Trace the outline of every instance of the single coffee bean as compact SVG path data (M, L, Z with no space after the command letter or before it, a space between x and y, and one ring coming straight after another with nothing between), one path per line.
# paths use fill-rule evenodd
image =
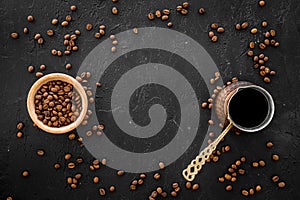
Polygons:
M155 16L158 18L159 18L163 15L161 15L161 11L160 10L156 10L155 12ZM149 16L148 17L149 19Z
M240 169L239 168L238 173L242 175L245 174L245 170L244 169Z
M119 176L122 176L126 173L124 171L120 170L118 171L117 172L118 177Z
M255 192L253 188L250 188L249 191L249 193L251 196L254 195L254 191Z
M65 18L66 21L69 22L73 19L72 18L70 15L67 15Z
M249 46L252 50L255 46L255 43L254 42L250 42L249 45Z
M204 8L200 8L198 11L200 15L201 13L201 15L205 14L205 9Z
M265 6L265 1L262 0L258 2L259 6L261 7Z
M178 194L174 191L172 191L171 194L172 197L176 197L177 195Z
M243 29L245 29L249 26L248 22L243 22L241 25L242 30Z
M44 156L45 152L44 150L40 149L38 150L37 151L37 155L40 156Z
M61 26L65 27L68 26L69 22L68 24L68 21L63 21L61 24Z
M169 19L169 16L167 15L163 15L161 19L163 20L161 21L165 21Z
M276 36L276 31L272 29L269 31L271 36L274 37Z
M278 183L278 187L280 188L284 188L286 184L284 184L286 183L282 181Z
M86 25L86 30L90 31L91 29L92 31L93 25L89 23L87 24Z
M42 70L42 71L46 69L46 67L43 63L41 66L40 64L40 68L39 66L40 70Z
M115 7L113 7L112 10L112 14L117 15L118 13L118 9Z
M225 189L227 190L225 191L231 191L232 189L232 185L227 185Z
M242 189L242 195L244 196L248 196L249 194L249 192L248 191L244 189L243 191Z
M225 181L224 177L220 177L219 176L218 181L222 183L223 182Z
M191 189L192 185L191 182L186 182L185 186L187 189Z
M28 34L29 33L29 29L26 27L23 28L23 33L26 34Z
M182 5L183 8L187 9L189 7L189 3L188 2L184 2Z
M261 191L261 186L259 185L258 184L255 188L255 189L257 192Z
M76 162L79 164L83 163L83 158L80 157L76 159Z
M220 28L217 28L217 32L220 33L222 33L226 30L222 27L218 27Z
M236 24L235 27L236 30L241 30L241 25L240 24Z
M138 181L138 185L142 185L144 183L143 179L139 179Z
M116 188L115 189L115 185L114 187L113 185L109 187L109 191L112 192L114 192Z
M168 22L167 25L168 27L172 27L173 25L173 23L172 22Z
M271 81L269 77L264 77L264 82L266 83L270 83Z
M154 14L153 13L149 13L147 16L149 20L153 20L154 18Z
M272 181L275 183L279 181L279 176L276 175L272 177Z
M212 23L211 26L212 29L217 29L219 27L217 23Z
M211 39L212 42L217 42L218 40L218 38L215 34Z
M71 5L70 8L71 11L76 11L77 8L76 5Z
M58 163L55 163L54 166L55 169L58 169L62 166Z
M257 168L259 166L258 162L253 162L252 165L252 167Z
M180 186L179 185L177 182L176 183L175 181L172 185L173 190L174 189Z
M36 77L39 78L43 76L44 74L41 72L36 72Z
M75 163L71 162L69 163L68 164L68 168L70 169L74 169L75 167Z
M252 34L256 34L258 30L256 29L258 28L252 28L251 31Z
M184 8L180 5L176 7L176 11L180 12L180 11Z
M93 181L95 184L99 183L99 179L100 181L99 177L95 176L93 179Z
M130 185L130 190L132 191L136 190L136 185Z
M154 177L155 181L156 180L160 179L160 174L159 173L155 173L153 177Z
M261 25L263 26L261 27L267 27L267 25L268 25L266 21L263 21Z
M193 183L192 190L194 190L194 191L199 189L199 184L195 183L194 185Z
M157 187L156 190L158 194L161 194L163 191L164 190L160 187Z
M24 170L22 173L23 178L24 177L28 177L29 175L29 171L28 170Z
M19 122L16 127L18 130L22 130L24 126L23 122Z
M29 22L33 22L34 21L34 17L32 15L28 15L30 16L27 16L27 21Z
M15 39L19 38L19 34L15 32L13 33L11 33L10 36L11 38Z
M165 15L169 15L170 14L170 10L169 9L165 9L161 12Z
M65 160L69 160L71 158L71 154L70 153L66 153L68 154L65 154L64 158Z
M130 183L133 185L137 185L138 184L138 180L134 180Z
M52 18L51 24L53 25L57 25L59 21L57 20L59 19L54 18L53 20Z
M260 160L259 163L260 166L263 167L266 165L264 161L262 160Z
M145 179L146 178L146 174L143 173L142 175L141 173L139 177L142 179Z
M215 35L213 31L209 31L208 36L211 38Z
M179 12L183 15L187 15L188 14L188 10L187 9L183 9Z
M159 162L159 164L158 164L160 169L164 169L165 167L164 163L163 162Z
M275 154L273 156L272 154L272 158L274 161L278 161L279 160L279 156Z
M67 63L65 66L66 69L69 70L73 67L72 66L70 63Z
M73 183L72 182L71 187L72 189L76 189L77 187L77 185Z
M20 131L18 132L17 132L16 136L19 138L23 137L23 133Z
M117 49L114 45L111 49L111 52L114 53L118 50Z

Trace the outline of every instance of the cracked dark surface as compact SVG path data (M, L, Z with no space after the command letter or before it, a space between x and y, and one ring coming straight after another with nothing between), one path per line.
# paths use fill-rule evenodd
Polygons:
M190 13L186 16L181 16L174 10L181 1L149 1L145 0L127 1L120 0L116 5L109 0L95 1L18 1L1 1L0 14L1 25L0 30L1 118L0 122L1 128L0 198L4 199L11 194L16 199L36 199L41 200L52 199L96 199L101 198L98 193L99 185L92 184L92 176L99 174L101 186L107 188L113 184L117 188L115 193L107 195L104 199L146 199L157 186L161 186L169 191L174 181L179 181L182 188L177 199L243 199L239 191L243 188L248 188L260 183L263 189L250 199L300 199L299 184L299 121L299 117L300 43L300 4L295 0L280 1L278 0L268 1L264 8L257 7L257 0L245 1L210 0L206 1L190 0ZM44 64L48 67L44 73L59 72L67 73L74 76L82 61L93 48L102 41L94 38L95 29L89 32L85 30L85 25L90 22L96 27L104 23L107 27L106 39L111 32L115 34L136 27L157 26L166 28L166 23L159 20L149 21L146 16L148 12L172 7L171 21L175 24L172 29L185 33L204 46L216 63L224 81L236 76L241 80L247 80L262 86L270 92L275 100L276 112L272 123L260 133L236 135L230 133L223 144L230 144L232 148L231 152L221 156L219 162L206 165L194 181L200 183L200 189L196 192L185 190L181 171L197 153L202 139L201 133L205 131L206 126L200 128L199 135L185 154L161 173L162 178L156 182L152 177L153 173L148 173L144 184L134 192L129 191L129 183L139 175L127 174L123 177L117 177L114 170L104 167L96 172L88 171L88 165L93 159L91 155L75 141L69 141L66 135L50 135L34 128L26 110L26 96L30 87L36 79L34 75L27 72L27 66ZM252 67L252 62L246 55L251 35L245 31L237 32L234 28L235 23L246 21L252 26L260 27L261 20L267 20L270 28L277 30L280 48L268 48L264 53L270 57L269 65L278 72L270 84L263 83L262 79ZM233 184L234 189L230 193L224 190L226 184L217 183L217 178L223 175L229 165L243 154L247 157L246 174ZM77 42L80 49L69 56L55 57L49 53L52 48L63 48L62 35L78 29L82 32ZM75 156L83 156L86 162L74 170L67 170L63 156L68 152ZM211 43L208 37L209 24L216 22L225 27L225 33L221 34L217 43ZM80 172L84 175L78 189L72 190L67 186L65 178L76 173ZM69 26L65 28L51 25L51 18L58 17L61 21L67 14L71 14L73 19ZM278 189L270 179L275 173L287 183L286 189ZM17 140L15 127L18 121L23 121L25 125L23 138ZM252 169L249 162L260 159L266 160L266 168ZM39 45L32 39L36 32L41 32L45 41L45 45ZM279 154L281 159L276 163L270 160L273 152ZM271 150L265 149L265 142L272 140L275 146ZM21 35L17 40L10 39L9 34L16 31ZM50 28L55 30L55 37L49 38L45 33ZM31 172L29 178L22 178L21 173L25 168ZM44 157L37 157L36 149L44 149L46 153ZM73 67L68 73L64 67L64 63L72 62ZM201 110L203 124L208 118L208 111ZM55 171L52 165L57 162L62 163L62 169ZM74 3L79 9L72 14L68 7ZM32 24L25 20L30 13L36 18ZM115 5L119 10L119 15L111 15L111 9ZM203 6L207 11L202 17L196 11ZM22 34L24 26L29 28L29 35ZM208 98L204 88L202 102Z

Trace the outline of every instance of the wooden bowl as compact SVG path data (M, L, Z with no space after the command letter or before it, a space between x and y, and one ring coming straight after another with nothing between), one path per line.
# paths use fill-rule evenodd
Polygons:
M77 80L70 76L62 73L53 73L45 76L44 76L36 81L32 86L28 94L27 101L27 109L30 116L33 122L41 129L49 133L57 134L61 134L69 132L78 127L84 119L85 116L87 111L88 103L86 94L83 88L79 82ZM80 114L75 121L68 125L57 128L58 127L50 127L46 125L41 121L37 118L37 114L35 112L35 106L34 102L35 100L35 96L37 92L43 84L45 84L50 81L55 81L58 80L66 82L72 84L74 89L77 91L81 98L81 102L82 108Z

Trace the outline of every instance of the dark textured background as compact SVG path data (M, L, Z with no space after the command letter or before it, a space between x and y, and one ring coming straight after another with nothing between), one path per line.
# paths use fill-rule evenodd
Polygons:
M54 136L33 128L25 107L27 91L36 79L34 75L27 72L27 65L39 66L44 63L47 67L46 74L53 72L63 72L74 75L85 57L94 47L102 41L94 38L95 29L88 33L84 27L89 22L97 26L103 22L107 27L106 39L110 33L117 33L135 27L157 26L166 27L166 23L159 20L149 21L146 17L147 13L157 9L172 8L171 20L174 25L173 29L185 33L203 45L217 64L224 80L228 80L233 76L253 82L266 88L275 97L276 111L274 119L268 127L259 133L236 136L230 132L223 144L230 144L233 150L229 153L222 155L218 163L207 165L194 181L200 183L200 190L195 192L182 189L177 199L241 199L240 190L258 184L262 185L263 191L250 198L255 199L300 199L299 185L299 110L300 50L299 52L300 14L299 2L290 0L283 1L279 0L266 1L267 5L263 8L257 7L257 0L227 0L189 1L191 5L190 12L187 16L181 16L173 10L182 1L150 1L146 0L128 1L121 0L117 4L120 14L116 16L111 15L111 8L114 4L110 0L102 1L23 1L14 1L1 1L0 12L0 62L1 110L0 131L1 135L0 174L0 199L4 199L10 194L16 199L99 199L98 190L100 185L107 188L110 184L118 187L115 193L107 195L105 199L147 199L153 189L157 186L162 186L169 191L172 181L178 181L183 185L184 181L181 175L182 169L197 153L203 137L200 132L192 146L182 157L162 172L162 178L155 182L152 177L153 173L149 173L144 185L134 192L128 191L129 184L137 175L128 173L123 177L117 177L114 170L104 167L96 172L88 171L88 165L93 159L91 155L75 141L70 142L66 135ZM278 76L274 77L271 84L265 85L257 71L252 68L252 61L246 56L247 44L252 36L247 32L238 32L234 30L234 24L246 20L250 25L260 27L261 20L267 20L270 28L277 30L280 48L268 48L265 52L270 58L269 65L278 72ZM217 183L217 177L223 175L228 165L242 155L247 156L246 175L242 176L233 184L233 192L224 191L225 184ZM62 48L62 34L75 29L81 30L81 35L78 40L79 51L70 56L54 57L50 54L51 48ZM63 155L67 152L72 153L74 157L81 156L85 157L85 163L74 170L65 169ZM216 22L225 27L225 33L221 35L217 43L211 43L207 36L209 24ZM67 187L65 176L74 175L75 172L83 172L83 177L78 189L72 190ZM65 28L51 25L51 18L58 17L61 21L67 13L73 16L72 24ZM287 184L286 188L280 189L269 180L273 174L278 174ZM16 124L19 120L25 122L24 138L16 139ZM250 161L264 159L267 164L265 168L254 169L250 167ZM41 32L45 40L45 45L37 45L33 38L35 32ZM20 37L17 41L9 38L9 34L15 31L20 33ZM56 31L54 38L49 38L45 33L50 27ZM270 151L264 147L267 140L272 140L275 146ZM270 160L273 152L279 154L281 159L276 163ZM46 154L43 158L36 155L36 149L45 149ZM57 171L52 168L55 162L63 163L63 168ZM20 173L27 168L31 173L28 178L23 178ZM206 14L201 16L196 12L200 6L206 8ZM100 184L92 184L92 177L97 174L100 178ZM68 73L64 68L64 63L71 62L73 67ZM26 18L30 13L36 18L34 23L27 22ZM68 7L74 3L79 9L72 14ZM25 26L31 31L27 36L22 31ZM201 110L204 116L208 117L208 112ZM204 94L202 100L208 97L203 87Z

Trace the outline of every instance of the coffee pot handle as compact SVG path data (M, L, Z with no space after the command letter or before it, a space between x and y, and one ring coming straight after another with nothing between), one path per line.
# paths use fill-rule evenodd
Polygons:
M188 181L193 181L195 177L201 169L205 162L216 148L217 146L220 142L225 136L233 126L232 122L231 121L228 125L220 135L208 146L203 150L200 153L196 158L192 160L190 164L188 165L186 169L183 170L182 174L184 178Z

